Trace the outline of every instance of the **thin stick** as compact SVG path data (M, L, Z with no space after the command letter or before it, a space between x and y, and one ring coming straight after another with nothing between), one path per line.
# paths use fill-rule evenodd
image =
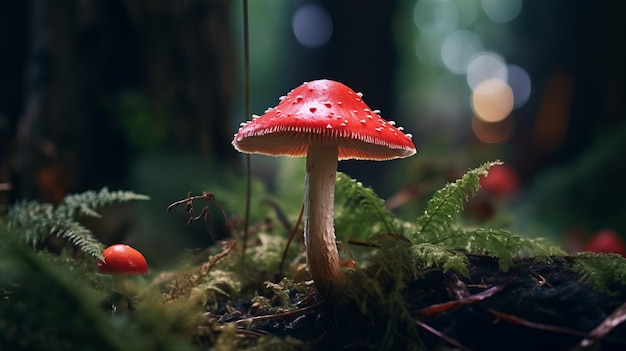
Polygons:
M249 48L249 25L248 0L243 0L243 24L244 46L244 73L245 115L247 119L250 114L250 71ZM250 213L251 193L251 158L249 154L245 154L246 166L246 193L244 221L244 227L242 249L242 263L245 259L249 230Z
M470 351L470 349L469 349L456 340L448 336L436 329L425 323L418 320L417 319L416 324L424 329L429 332L433 334L460 350L465 351Z
M235 321L235 323L240 323L249 324L256 321L271 320L269 319L282 318L300 314L321 306L326 300L322 300L311 305L294 310L280 313L250 317L242 319Z
M282 256L278 269L278 274L281 275L282 273L287 254L288 250L301 222L304 210L304 203L301 207L300 213L295 225L290 232L287 243L286 243Z

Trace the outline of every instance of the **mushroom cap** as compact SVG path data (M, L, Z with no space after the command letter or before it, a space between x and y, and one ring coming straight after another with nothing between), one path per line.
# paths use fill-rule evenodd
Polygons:
M276 107L270 108L261 116L253 116L252 120L242 124L232 143L238 151L275 156L306 156L309 145L323 146L338 145L340 159L386 160L411 156L417 152L409 134L406 134L392 122L387 121L380 116L379 111L371 110L362 99L362 94L357 93L342 83L324 79L304 83L284 96Z
M105 249L102 254L104 258L104 261L98 260L97 264L99 273L106 274L116 274L137 275L146 274L148 271L148 265L143 255L135 249L125 244L115 244Z

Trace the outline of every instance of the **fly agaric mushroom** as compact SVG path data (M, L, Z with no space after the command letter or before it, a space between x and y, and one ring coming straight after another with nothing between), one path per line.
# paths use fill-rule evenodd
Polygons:
M338 160L355 159L380 161L407 157L417 153L410 134L405 134L400 127L395 127L395 122L387 121L380 116L380 111L371 109L364 103L361 93L357 93L342 83L330 80L318 80L304 83L291 91L288 95L280 98L280 102L276 107L267 109L262 116L253 115L251 120L242 124L232 143L238 151L274 156L306 157L306 167L304 205L304 229L308 268L319 292L325 293L332 283L342 278L343 274L336 244L333 221L334 193Z
M106 248L102 253L104 261L100 260L97 261L98 272L102 274L108 274L112 276L112 290L123 295L128 294L126 283L126 276L131 275L142 275L148 273L148 268L147 261L141 253L135 249L125 244L116 244ZM128 302L124 297L117 304L113 306L114 311L124 312L128 306Z

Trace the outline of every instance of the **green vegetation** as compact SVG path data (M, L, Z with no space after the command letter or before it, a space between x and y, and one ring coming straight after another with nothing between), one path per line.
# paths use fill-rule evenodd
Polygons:
M99 191L67 196L59 206L34 202L19 202L10 208L0 228L0 344L10 349L153 350L183 350L206 349L211 346L224 350L239 349L293 349L302 347L302 341L283 334L279 339L248 332L243 338L246 318L265 314L298 313L302 302L314 296L303 269L302 243L292 243L285 276L274 276L287 240L284 232L266 218L296 216L299 208L290 208L283 213L276 206L263 218L254 218L251 228L248 256L242 261L239 242L242 228L232 228L233 238L198 253L182 255L176 266L133 281L137 294L132 299L133 313L111 316L110 307L114 294L107 289L108 277L96 273L95 259L99 257L104 245L79 220L85 217L100 217L97 208L133 200L147 200L145 196L123 191L110 192L106 188ZM547 264L556 256L565 256L564 252L543 240L526 238L503 229L469 227L462 222L461 215L466 201L478 191L481 177L497 162L490 162L468 172L455 182L448 184L434 194L423 213L413 223L398 219L372 190L343 174L337 176L336 230L346 252L352 249L344 238L367 243L367 254L357 258L359 269L347 269L346 280L335 287L324 303L334 325L349 325L357 321L370 325L373 331L363 342L378 349L424 349L421 339L397 336L416 335L416 325L406 301L405 288L434 269L465 276L470 275L468 255L484 255L497 258L500 271L510 270L518 260L529 257ZM597 290L606 290L626 280L626 259L614 255L580 254L569 257L571 269ZM58 253L47 252L45 242L51 235L61 238L72 245ZM247 307L237 310L240 301L247 301ZM257 314L249 314L254 303ZM87 255L75 254L74 248Z
M8 210L7 221L9 231L19 236L20 240L35 247L51 235L66 239L84 252L100 259L103 246L93 235L90 230L83 226L76 218L85 217L101 218L96 209L109 205L136 200L148 200L147 196L125 191L116 191L112 192L103 187L99 192L91 191L66 196L61 204L55 206L46 203L42 204L35 201L20 201Z

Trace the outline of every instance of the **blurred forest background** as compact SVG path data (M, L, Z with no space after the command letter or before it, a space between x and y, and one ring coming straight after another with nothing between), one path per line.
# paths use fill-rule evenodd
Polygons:
M383 163L348 161L340 163L340 170L374 188L382 197L396 199L407 194L397 211L408 218L415 218L428 194L465 171L488 160L503 159L513 170L521 190L504 204L521 234L549 236L557 241L586 236L607 227L626 235L625 190L626 165L622 154L626 146L625 23L619 1L448 0L322 1L255 0L250 2L251 113L260 114L291 89L308 80L329 77L364 93L365 102L412 133L419 153L410 159ZM172 247L193 248L211 241L204 227L184 229L184 213L167 215L165 207L190 192L212 191L230 215L242 212L245 180L243 157L231 147L232 136L245 117L241 2L222 0L149 1L33 0L0 3L0 204L5 207L22 198L57 203L67 194L98 188L126 189L149 195L153 201L105 215L116 220L96 224L104 242L139 243L149 260L163 254L165 262ZM255 194L273 193L288 214L298 214L302 191L303 161L252 157ZM268 205L253 208L259 215L272 210ZM212 217L221 217L217 207Z

